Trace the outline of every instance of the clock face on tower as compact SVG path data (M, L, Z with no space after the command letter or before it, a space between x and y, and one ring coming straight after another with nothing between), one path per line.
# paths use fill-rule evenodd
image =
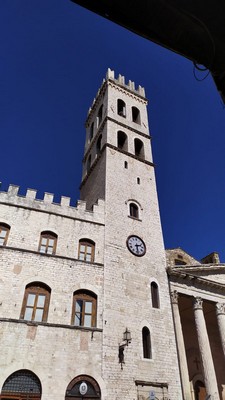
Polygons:
M127 238L127 246L131 253L139 257L144 255L146 251L146 247L144 242L142 239L135 235L132 235Z

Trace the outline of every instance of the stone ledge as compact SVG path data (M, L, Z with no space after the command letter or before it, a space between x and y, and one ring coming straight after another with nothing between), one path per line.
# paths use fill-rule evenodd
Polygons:
M147 381L135 380L136 387L137 386L147 386L162 387L167 387L168 389L168 383L164 382L153 382Z
M82 331L98 332L103 332L103 329L98 328L94 327L89 327L91 328L77 326L61 324L44 322L40 322L28 321L19 319L7 318L0 318L0 322L7 322L19 324L24 324L28 326L41 326L59 328L68 329Z
M59 255L53 254L49 254L41 253L38 251L31 250L27 249L18 248L9 246L0 246L0 250L2 249L7 250L11 250L21 252L30 253L41 256L42 257L47 257L59 259L63 259L71 261L74 261L78 263L85 264L89 266L91 265L100 267L104 267L104 264L100 263L90 262L85 261L70 257Z

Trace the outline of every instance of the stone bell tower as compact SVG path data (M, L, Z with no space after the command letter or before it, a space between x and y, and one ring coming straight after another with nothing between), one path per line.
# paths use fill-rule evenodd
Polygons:
M181 400L182 398L171 308L166 270L165 252L163 242L149 132L147 109L147 102L144 89L130 81L126 84L123 75L115 79L114 72L109 69L106 78L103 82L89 111L86 123L86 140L81 188L81 199L86 201L90 210L99 198L105 199L104 278L102 365L102 376L105 382L109 399L133 400L138 398L149 399L149 393L154 392L157 399ZM123 340L123 335L127 328L131 335L129 343Z

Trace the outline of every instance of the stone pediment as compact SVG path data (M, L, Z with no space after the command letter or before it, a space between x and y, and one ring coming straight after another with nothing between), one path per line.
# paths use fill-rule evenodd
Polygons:
M166 255L167 265L168 267L179 266L185 266L187 265L192 266L201 265L200 262L193 257L181 248L179 246L178 248L170 249L166 250Z

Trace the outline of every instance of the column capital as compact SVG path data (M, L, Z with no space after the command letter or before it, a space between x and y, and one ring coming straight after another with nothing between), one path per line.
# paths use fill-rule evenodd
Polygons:
M220 302L216 303L216 313L217 315L224 314L225 316L225 303L218 303Z
M201 311L203 308L202 304L203 302L203 301L201 297L198 297L194 298L194 304L193 306L194 310L200 309Z
M179 295L177 291L178 290L173 290L175 291L171 291L170 296L171 294L171 300L172 304L178 304L178 299Z

